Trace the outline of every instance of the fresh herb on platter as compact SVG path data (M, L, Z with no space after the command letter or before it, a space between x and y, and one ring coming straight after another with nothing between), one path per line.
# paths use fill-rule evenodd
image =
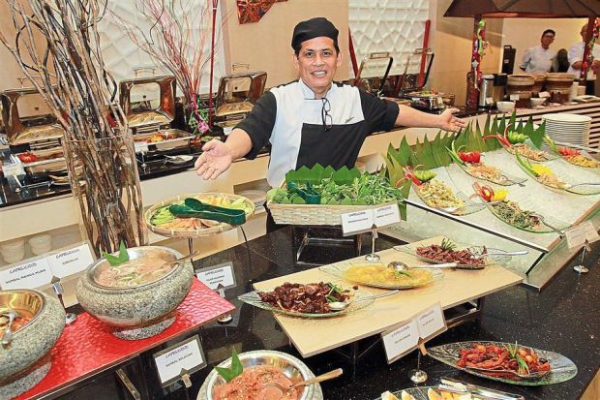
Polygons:
M102 252L102 256L108 261L111 266L117 266L126 262L130 260L125 243L121 240L119 254L118 256L114 256L106 252Z
M238 376L242 374L243 370L243 366L234 347L232 350L232 362L230 368L214 367L218 374L222 376L227 382L229 382Z

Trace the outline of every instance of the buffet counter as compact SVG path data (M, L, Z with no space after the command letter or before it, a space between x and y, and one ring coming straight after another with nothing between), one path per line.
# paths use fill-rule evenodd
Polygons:
M14 178L9 176L8 182L3 184L0 193L0 244L21 238L26 239L34 235L47 232L53 234L54 250L82 241L81 224L78 206L67 188L55 186L26 190L17 193ZM204 181L196 176L191 163L177 166L168 166L163 163L152 164L140 169L142 194L144 206L148 207L159 201L185 193L218 192L232 193L257 187L264 188L269 156L264 154L253 160L240 160L234 163L230 169L215 181ZM359 154L359 159L370 172L377 169L384 163L381 155L386 153L390 144L397 147L404 136L411 145L425 137L437 134L437 130L420 128L401 128L388 132L384 132L368 137ZM600 103L589 103L531 110L519 108L518 115L526 116L532 115L537 122L543 113L572 112L590 115L593 118L591 136L592 145L597 145L600 138ZM225 234L199 241L196 248L206 255L242 242L243 236L235 230ZM259 212L250 225L248 235L253 238L264 234L264 214ZM181 240L172 240L158 235L150 234L150 243L163 243L183 249L187 245ZM489 114L480 114L465 118L469 121L485 122ZM5 264L0 259L0 267Z
M231 323L221 325L215 323L199 329L186 336L155 348L128 362L94 376L62 393L59 399L68 400L91 398L97 400L130 398L115 374L117 367L125 371L144 399L195 399L203 382L214 366L230 356L232 345L239 353L261 349L278 350L302 358L290 342L272 313L240 302L236 297L252 290L254 284L301 271L303 267L295 265L295 250L298 243L293 242L292 228L285 228L256 239L194 262L195 270L227 262L232 262L237 285L225 291L226 298L236 306ZM600 330L600 319L592 317L598 313L598 287L600 280L598 259L600 243L596 243L586 261L592 272L586 275L577 275L570 267L563 270L558 278L542 293L533 292L522 286L515 286L485 297L482 318L479 322L471 322L452 328L429 342L427 347L467 340L486 340L510 342L557 352L569 358L577 365L578 373L574 378L564 383L535 387L510 385L472 376L440 363L427 356L421 358L421 367L429 376L428 385L438 384L441 377L448 377L522 395L529 400L598 399L598 371L600 364L598 337ZM413 386L408 373L418 365L415 351L388 366L383 347L380 340L373 345L359 360L352 363L335 351L329 351L303 360L316 375L341 367L345 372L341 377L321 384L324 398L328 400L377 399L384 390L394 391ZM159 385L152 355L165 348L196 334L200 336L203 350L208 363L207 367L191 375L192 387L186 390L180 383L163 389ZM352 257L352 249L340 247L320 247L318 252L306 252L309 256L319 258L316 262L329 263ZM399 242L379 238L375 243L378 251L389 248ZM378 335L354 344L362 348Z

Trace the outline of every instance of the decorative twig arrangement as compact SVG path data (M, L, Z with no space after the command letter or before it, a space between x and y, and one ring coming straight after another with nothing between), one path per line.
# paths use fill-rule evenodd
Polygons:
M72 188L79 203L85 230L98 257L102 251L112 252L117 250L122 239L128 247L145 244L147 239L143 220L141 192L132 140L123 111L115 101L116 84L106 71L100 50L99 37L96 25L104 12L97 0L27 0L22 3L17 0L5 0L9 7L17 34L13 45L0 30L0 40L10 51L25 74L51 108L55 117L65 130L63 144ZM34 79L34 73L40 77L41 81ZM24 9L25 3L32 11Z
M150 27L145 30L142 26L113 14L115 19L123 31L144 51L176 77L177 82L185 97L190 113L198 124L197 131L204 134L209 128L206 118L200 114L198 106L198 96L205 68L209 66L215 50L211 46L211 36L218 0L134 0L138 11L144 20L143 24Z

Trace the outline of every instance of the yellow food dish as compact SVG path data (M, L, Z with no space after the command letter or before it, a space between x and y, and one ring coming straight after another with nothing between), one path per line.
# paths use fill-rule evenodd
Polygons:
M393 269L380 264L373 265L371 264L364 265L355 265L350 267L344 271L343 276L346 279L353 282L375 287L392 288L408 288L421 286L429 283L433 281L433 273L427 269L414 269L407 272L398 272Z

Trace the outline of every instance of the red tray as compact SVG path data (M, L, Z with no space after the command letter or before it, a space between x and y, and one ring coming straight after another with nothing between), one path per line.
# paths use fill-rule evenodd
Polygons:
M75 323L65 328L61 336L52 350L52 365L50 370L43 380L32 389L15 398L20 400L41 396L74 384L130 359L163 343L192 331L203 325L213 322L218 318L233 311L235 307L195 278L191 288L187 296L177 310L176 320L169 328L157 335L146 339L131 341L120 339L111 334L108 326L92 317L87 313L79 314Z

